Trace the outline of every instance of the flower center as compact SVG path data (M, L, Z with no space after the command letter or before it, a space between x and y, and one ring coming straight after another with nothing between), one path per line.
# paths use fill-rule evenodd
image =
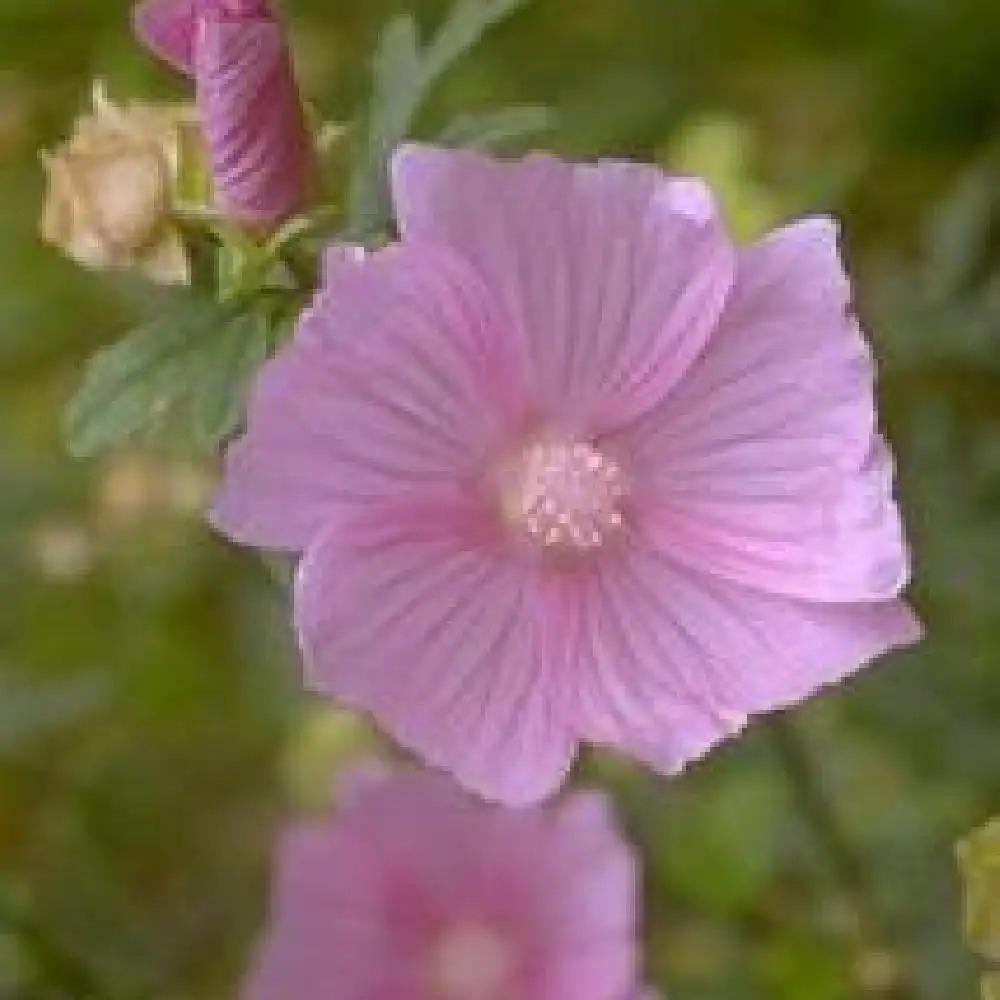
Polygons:
M595 549L622 526L622 504L628 492L625 474L618 462L584 442L541 441L528 446L514 466L504 498L504 508L509 520L534 541L547 548L582 551Z
M512 950L499 934L484 925L470 923L457 925L442 936L433 954L430 969L431 986L440 1000L499 1000L510 982L513 963Z

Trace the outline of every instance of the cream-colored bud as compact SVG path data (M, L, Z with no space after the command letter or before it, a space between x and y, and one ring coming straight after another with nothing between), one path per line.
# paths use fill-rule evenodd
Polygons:
M41 154L49 185L41 222L41 236L83 265L98 269L133 268L160 283L186 283L190 279L188 255L179 229L172 216L179 179L183 148L196 124L190 108L138 104L115 105L98 85L94 93L94 109L78 119L72 136L54 151Z

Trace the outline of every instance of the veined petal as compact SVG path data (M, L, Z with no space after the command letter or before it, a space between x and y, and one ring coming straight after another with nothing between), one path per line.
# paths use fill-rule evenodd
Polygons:
M571 685L576 692L580 737L622 748L670 774L706 752L717 742L739 731L751 716L796 704L825 686L838 682L886 651L917 640L921 627L904 603L894 600L853 604L814 603L761 592L688 567L646 540L637 543L614 565L594 574L580 606L576 643L578 666Z
M404 239L431 239L449 245L468 260L504 307L531 360L535 392L541 406L550 405L566 421L607 428L632 418L661 400L682 377L716 325L733 280L735 256L709 191L698 180L668 177L656 168L621 162L576 165L538 154L518 162L498 162L474 153L407 146L394 158L393 191Z
M838 255L836 226L828 220L812 219L783 229L741 255L737 281L717 331L675 392L620 438L644 480L644 500L660 544L692 566L777 593L832 602L887 599L897 596L908 579L909 567L900 516L892 494L893 469L889 453L877 431L871 356L857 323L849 313L849 287Z
M342 508L473 481L486 457L498 447L519 407L519 365L490 302L467 266L448 251L412 245L342 262L333 275L333 284L319 292L316 307L305 314L295 340L265 366L249 405L247 432L228 450L223 488L212 513L216 525L238 540L268 547L302 550Z
M342 524L333 524L307 552L299 567L294 609L311 687L369 711L399 741L426 760L450 771L462 784L490 799L514 805L537 801L555 789L566 774L576 745L554 705L545 620L532 605L531 581L522 566L481 534L481 514L458 498L443 496L418 501L378 503Z

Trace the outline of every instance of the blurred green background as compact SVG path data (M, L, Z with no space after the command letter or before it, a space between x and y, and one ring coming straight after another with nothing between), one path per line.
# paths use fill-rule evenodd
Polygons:
M560 122L544 143L569 153L631 155L710 175L744 238L801 211L833 210L843 217L863 315L877 344L886 422L899 458L900 488L917 552L915 598L930 627L928 641L771 725L762 725L672 783L606 757L585 760L584 777L609 784L645 857L648 974L676 1000L957 1000L975 995L975 965L962 946L952 841L1000 807L1000 3L990 0L537 0L498 28L436 91L421 126L429 133L454 114L511 103L548 103ZM126 0L0 0L0 997L30 1000L223 1000L232 994L263 911L268 843L283 814L325 802L332 764L366 738L353 723L301 697L282 592L255 557L231 550L200 524L214 469L172 452L123 452L90 464L70 461L60 444L59 415L87 355L160 303L131 284L86 274L35 240L43 187L36 152L64 136L99 74L115 97L180 95L184 90L130 41ZM351 120L366 92L368 53L397 0L287 0L303 86L328 119ZM443 2L410 4L427 28L442 16Z

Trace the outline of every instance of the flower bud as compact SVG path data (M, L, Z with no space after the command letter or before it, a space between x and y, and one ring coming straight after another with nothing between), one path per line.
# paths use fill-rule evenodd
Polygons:
M49 185L40 226L42 238L57 246L82 265L98 269L134 268L160 283L186 283L189 279L189 263L181 234L171 217L185 131L192 125L192 109L136 104L118 106L108 99L100 86L95 86L93 110L78 118L71 138L53 151L41 154Z
M211 160L216 206L224 215L250 228L273 229L302 208L307 198L313 173L314 151L291 64L283 30L265 0L146 0L134 12L137 35L155 54L194 79L198 107Z

